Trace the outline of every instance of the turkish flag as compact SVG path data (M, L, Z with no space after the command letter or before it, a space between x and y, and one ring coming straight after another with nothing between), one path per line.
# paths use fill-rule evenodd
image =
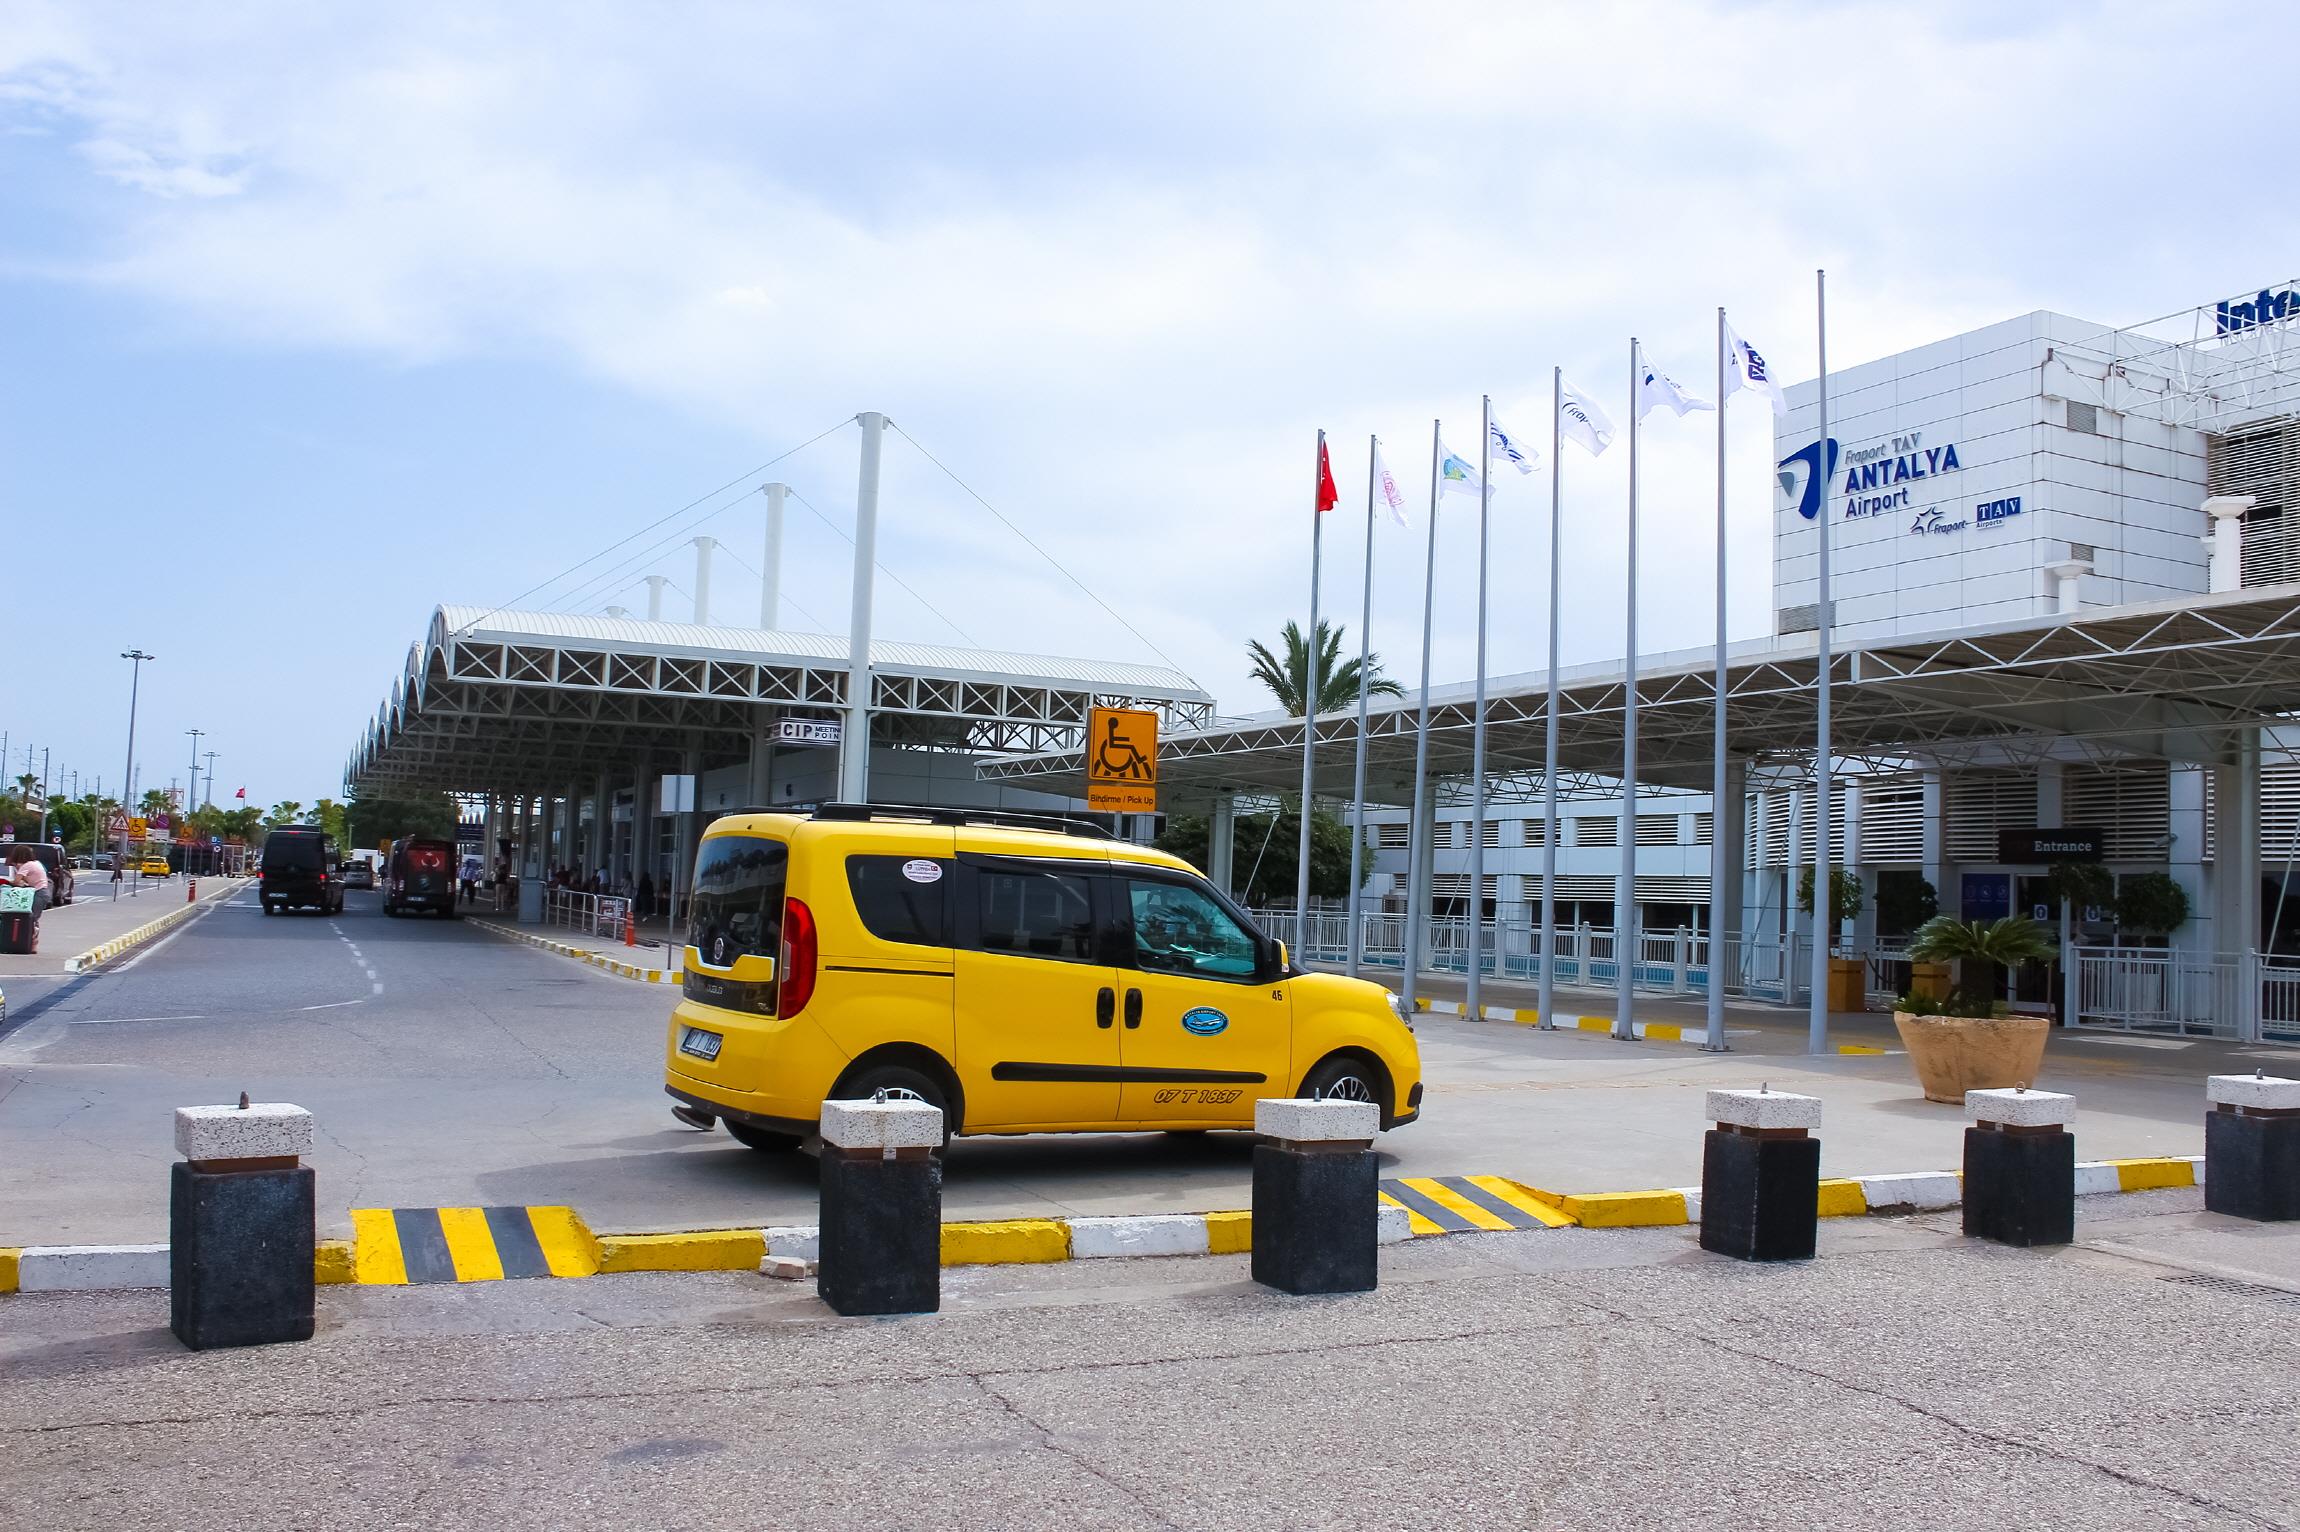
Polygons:
M1321 513L1332 510L1338 502L1338 493L1331 471L1327 447L1322 433L1318 444L1316 510Z
M235 796L240 800L244 801L246 796L245 788L241 787L237 792Z

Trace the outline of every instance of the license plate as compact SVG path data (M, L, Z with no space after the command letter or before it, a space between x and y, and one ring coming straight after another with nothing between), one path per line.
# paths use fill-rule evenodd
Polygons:
M722 1034L692 1027L684 1027L678 1049L682 1052L706 1060L715 1061L719 1054L722 1042Z

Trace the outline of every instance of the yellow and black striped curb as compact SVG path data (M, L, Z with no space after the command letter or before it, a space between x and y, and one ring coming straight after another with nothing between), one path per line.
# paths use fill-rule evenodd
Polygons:
M1541 1025L1538 1009L1480 1005L1473 1015L1465 1002L1416 998L1416 1010L1430 1014L1459 1017L1474 1021L1495 1021L1537 1028ZM1700 1044L1706 1040L1706 1025L1632 1021L1631 1028L1635 1040ZM1612 1017L1580 1015L1561 1019L1553 1030L1611 1034L1615 1024ZM1835 1050L1844 1055L1882 1055L1901 1051L1865 1045L1841 1044Z
M672 982L680 977L676 972L615 959L597 951L511 928L493 921L479 920L471 922L480 929L572 958L627 978L646 983Z
M400 1286L627 1273L754 1270L767 1255L815 1258L817 1230L803 1226L695 1230L664 1233L594 1234L575 1210L562 1206L354 1209L352 1240L322 1242L314 1266L320 1283ZM1699 1188L1584 1194L1556 1193L1496 1175L1391 1178L1379 1182L1383 1242L1461 1233L1682 1226L1701 1220ZM941 1261L947 1266L1045 1263L1095 1258L1243 1253L1252 1249L1251 1212L1226 1212L954 1222L941 1226ZM0 1247L0 1293L165 1286L166 1246ZM1961 1176L1954 1171L1822 1180L1816 1197L1821 1218L1937 1211L1961 1204ZM2074 1171L2078 1196L2189 1187L2204 1181L2200 1157L2151 1157L2080 1163Z
M111 940L66 959L66 971L73 974L84 973L143 943L229 896L245 885L247 879L215 879L222 886L220 892L201 896L173 909L168 913Z

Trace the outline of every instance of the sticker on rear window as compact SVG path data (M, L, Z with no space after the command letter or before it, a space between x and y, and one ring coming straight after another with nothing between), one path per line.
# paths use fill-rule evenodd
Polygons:
M939 881L943 875L943 870L939 863L929 860L915 859L903 863L902 873L905 878L915 883L927 884Z

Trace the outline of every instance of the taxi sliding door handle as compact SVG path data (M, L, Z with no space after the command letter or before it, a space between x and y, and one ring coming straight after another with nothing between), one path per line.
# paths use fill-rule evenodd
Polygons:
M1138 1028L1141 1024L1143 1005L1143 996L1139 989L1129 988L1126 995L1125 1014L1125 1024L1128 1029Z
M1103 987L1098 992L1096 1004L1096 1025L1101 1028L1110 1028L1113 1024L1115 1005L1115 991L1109 987Z

